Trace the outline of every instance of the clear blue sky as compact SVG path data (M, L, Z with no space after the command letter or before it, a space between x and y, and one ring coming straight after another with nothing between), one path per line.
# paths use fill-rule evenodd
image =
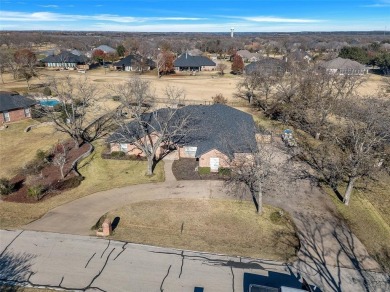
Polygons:
M336 31L345 30L358 31L379 30L390 29L390 0L233 0L169 0L162 1L150 0L33 0L0 0L0 30L78 30L101 31L164 32L226 32L233 26L236 32L283 32L306 31Z

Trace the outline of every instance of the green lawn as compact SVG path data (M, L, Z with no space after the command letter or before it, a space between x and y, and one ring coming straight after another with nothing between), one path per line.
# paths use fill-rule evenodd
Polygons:
M201 199L197 200L167 199L168 200L148 201L132 204L106 214L112 220L116 217L120 217L119 224L112 237L114 239L159 246L226 254L278 260L291 260L295 255L298 243L292 222L286 213L278 223L273 223L270 218L271 213L277 212L279 209L269 206L265 206L263 215L259 216L255 211L252 202L228 200L211 200Z

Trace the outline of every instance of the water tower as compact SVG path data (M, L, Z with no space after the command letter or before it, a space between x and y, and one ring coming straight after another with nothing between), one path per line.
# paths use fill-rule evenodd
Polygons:
M234 36L234 28L233 27L229 30L231 30L231 38L235 37Z

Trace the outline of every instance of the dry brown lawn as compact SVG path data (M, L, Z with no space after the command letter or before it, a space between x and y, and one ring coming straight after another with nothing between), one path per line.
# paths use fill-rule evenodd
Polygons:
M390 176L384 175L377 181L369 182L366 184L362 183L357 185L352 195L349 206L346 206L336 198L333 192L329 189L326 190L333 198L338 210L346 220L351 228L352 232L361 240L367 249L371 256L375 256L381 262L386 261L388 271L390 271L390 198L389 194L390 186ZM339 189L343 192L346 189Z
M174 248L252 257L279 260L288 260L295 256L298 242L290 219L285 217L277 224L270 220L270 214L280 209L265 205L263 216L258 216L252 203L244 201L220 200L201 200L167 199L168 200L150 201L135 203L109 213L107 216L112 220L116 217L120 217L119 225L114 232L113 239Z
M39 122L32 120L25 120L23 121L9 124L8 128L0 131L0 177L12 178L16 174L18 169L33 159L38 149L44 150L48 150L59 140L63 139L66 137L63 133L56 132L52 126L46 126L33 129L28 132L23 132L27 127L34 124L39 124Z

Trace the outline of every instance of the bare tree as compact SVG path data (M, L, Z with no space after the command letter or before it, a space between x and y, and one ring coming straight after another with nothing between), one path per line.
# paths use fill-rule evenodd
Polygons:
M373 99L358 101L347 100L344 105L345 113L343 118L339 120L338 127L338 131L334 133L334 140L340 148L343 154L341 162L343 173L347 179L348 184L344 196L344 203L348 206L356 181L360 178L367 177L371 177L378 171L385 154L384 147L388 147L390 135L390 119L389 115L390 109L390 102Z
M59 167L61 178L64 179L64 167L68 160L67 159L67 150L65 146L62 142L60 142L55 146L54 153L55 157L54 158L53 163Z
M273 166L272 162L273 158L273 152L271 146L261 143L255 146L251 145L252 153L242 154L236 154L234 159L230 162L231 174L227 181L227 186L235 191L241 192L247 189L252 197L255 204L258 214L261 214L263 209L263 194L265 188L272 178L273 170Z
M112 113L108 112L100 107L99 102L99 94L97 88L93 84L89 83L87 78L80 78L77 80L72 79L69 75L63 79L51 78L47 84L60 103L58 107L60 112L57 112L52 109L46 108L41 109L50 121L54 123L56 130L67 134L74 142L77 148L82 144L86 142L91 142L105 135L110 127Z
M224 75L224 70L226 70L228 66L226 64L222 63L218 63L216 67L216 70L220 72L219 73L220 75Z
M166 87L165 92L168 107L154 110L152 110L156 102L155 96L151 89L149 82L138 78L131 78L126 83L112 88L116 95L120 97L121 105L121 114L117 115L116 121L120 129L115 134L117 137L115 142L120 143L129 143L130 139L132 144L146 156L148 162L147 167L147 175L152 176L155 164L163 157L165 151L169 151L169 146L178 142L183 138L188 130L186 126L189 120L189 116L180 114L178 106L184 98L184 91L174 87ZM132 117L129 120L128 116Z

